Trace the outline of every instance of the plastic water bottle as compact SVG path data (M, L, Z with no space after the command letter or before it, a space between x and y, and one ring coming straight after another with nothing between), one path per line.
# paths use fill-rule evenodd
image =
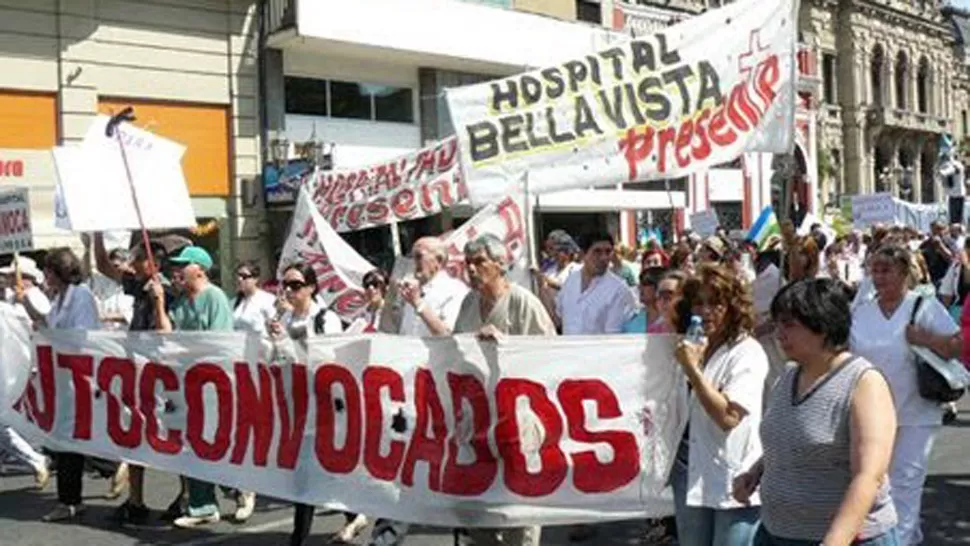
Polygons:
M692 315L690 321L685 337L688 342L700 345L704 344L706 342L706 338L704 330L702 317L696 315Z

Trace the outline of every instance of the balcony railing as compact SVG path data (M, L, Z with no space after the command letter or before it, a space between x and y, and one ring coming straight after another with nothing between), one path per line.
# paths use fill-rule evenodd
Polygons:
M870 123L880 126L931 133L945 133L951 130L951 122L948 118L925 113L920 113L898 108L890 108L879 106L873 106L869 108L868 116Z
M268 0L264 6L265 11L263 15L265 23L264 32L269 35L279 31L295 27L297 18L297 12L298 0Z

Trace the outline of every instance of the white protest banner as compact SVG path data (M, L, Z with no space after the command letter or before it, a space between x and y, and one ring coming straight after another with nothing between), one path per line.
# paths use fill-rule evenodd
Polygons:
M0 423L6 423L16 418L12 413L13 407L25 389L33 368L30 324L19 315L15 307L11 305L0 305L0 339L5 340L0 345Z
M32 250L34 246L31 219L29 192L27 188L12 188L0 190L0 254L9 254Z
M686 424L686 384L672 355L674 336L628 336L572 338L512 337L499 344L481 343L473 335L424 339L394 336L322 336L295 347L291 361L264 363L255 357L256 338L239 333L140 333L42 331L35 336L36 372L16 406L21 418L13 424L31 436L40 433L51 448L132 462L281 499L398 520L446 527L502 527L665 516L673 510L664 492L671 463Z
M690 215L690 222L692 230L699 235L705 237L714 235L719 225L719 220L715 210L711 209L707 209Z
M919 204L913 203L899 199L893 198L895 210L895 220L896 224L912 227L923 233L929 233L931 229L931 224L935 221L941 221L948 224L947 211L944 204L940 203L926 204Z
M890 193L878 193L869 195L858 195L852 196L852 210L853 224L856 229L865 229L876 223L894 224L896 217L895 204Z
M736 158L745 151L788 153L793 146L796 81L797 0L742 0L705 13L651 35L557 65L485 83L447 90L446 97L459 142L471 203L477 206L497 199L508 191L508 182L528 172L533 193L684 176Z
M350 322L365 309L366 301L362 281L364 275L375 268L355 251L323 218L313 203L307 185L300 189L289 233L281 254L278 272L280 278L288 266L295 263L304 263L312 266L317 275L319 292L328 307L345 321Z
M526 247L527 227L524 216L525 207L523 201L512 196L507 196L501 200L482 208L474 216L445 238L448 254L447 271L454 277L466 282L464 248L467 243L484 234L494 235L504 242L511 266L508 275L509 279L525 287L530 287L530 277Z
M65 214L58 214L58 227L70 226L73 231L84 232L115 230L131 230L140 228L124 161L117 140L106 136L105 129L110 118L100 115L92 124L81 145L77 147L60 147L53 150L60 192ZM118 127L126 152L127 162L146 228L155 229L195 227L196 221L181 164L185 148L181 145L123 122Z
M313 179L312 188L313 200L323 216L339 232L352 231L386 224L393 221L413 220L436 214L464 199L466 192L458 159L457 138L450 137L415 152L368 167L319 171Z

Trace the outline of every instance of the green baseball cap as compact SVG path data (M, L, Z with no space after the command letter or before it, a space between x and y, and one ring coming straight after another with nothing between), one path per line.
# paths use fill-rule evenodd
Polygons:
M211 269L213 265L213 261L209 253L203 248L196 246L187 246L176 256L170 259L171 263L184 265L193 264L198 265L207 271Z

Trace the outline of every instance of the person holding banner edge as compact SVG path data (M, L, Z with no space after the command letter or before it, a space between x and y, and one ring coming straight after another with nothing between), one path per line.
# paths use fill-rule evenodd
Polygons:
M101 328L98 306L93 294L83 283L83 270L79 259L69 248L59 248L51 251L46 258L44 272L47 284L53 295L52 307L46 316L42 316L22 293L17 295L18 303L22 303L37 326L52 329L66 329L97 330ZM57 490L59 506L45 516L42 521L49 522L72 520L81 515L84 510L82 495L85 456L77 453L60 452L55 454L57 465Z

